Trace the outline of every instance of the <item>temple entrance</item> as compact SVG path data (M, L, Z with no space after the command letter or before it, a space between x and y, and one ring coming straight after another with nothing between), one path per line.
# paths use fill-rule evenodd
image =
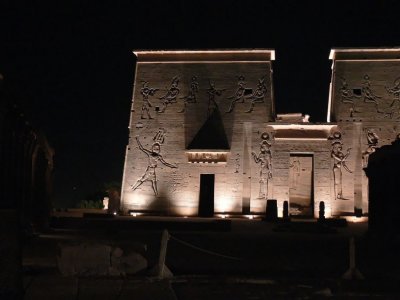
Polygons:
M214 214L214 191L215 175L213 174L200 174L200 190L199 205L199 209L198 213L199 217L212 217Z
M313 155L309 154L290 154L289 189L290 216L313 217Z

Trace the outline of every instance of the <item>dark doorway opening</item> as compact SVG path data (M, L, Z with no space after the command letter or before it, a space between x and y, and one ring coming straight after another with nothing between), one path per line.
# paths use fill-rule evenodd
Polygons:
M198 215L201 217L212 217L214 214L214 193L215 175L213 174L200 174L200 192L199 207L199 211Z

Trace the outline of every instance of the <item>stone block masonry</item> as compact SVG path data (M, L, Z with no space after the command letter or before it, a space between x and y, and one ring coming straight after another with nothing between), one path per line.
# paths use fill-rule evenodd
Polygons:
M264 214L267 199L277 199L278 213L282 217L283 201L288 201L291 214L312 217L318 217L320 203L324 201L326 217L368 212L368 182L362 169L368 164L368 156L382 145L391 143L398 136L400 124L400 61L400 49L334 49L331 54L333 68L328 107L328 119L326 123L313 124L308 122L309 116L300 114L282 114L276 117L273 90L272 66L275 55L274 50L175 51L138 51L130 123L130 137L126 152L121 205L124 211L148 212L165 215L196 216L220 214Z

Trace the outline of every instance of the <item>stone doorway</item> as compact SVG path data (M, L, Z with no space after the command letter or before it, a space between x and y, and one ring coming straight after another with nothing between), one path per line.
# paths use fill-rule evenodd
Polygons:
M314 214L313 209L314 206L313 201L313 154L291 154L290 157L289 182L289 202L290 214L291 216L308 217L312 218Z
M213 174L200 174L200 189L199 204L199 208L198 213L199 217L212 217L214 214L214 195L215 175Z

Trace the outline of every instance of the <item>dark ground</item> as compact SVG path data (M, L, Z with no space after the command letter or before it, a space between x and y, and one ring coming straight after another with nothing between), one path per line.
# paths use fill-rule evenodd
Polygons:
M24 281L26 292L26 299L39 299L44 291L54 299L206 299L296 299L317 298L330 295L340 299L352 297L359 299L371 298L384 299L400 297L397 287L400 276L400 261L397 256L400 246L400 242L395 239L387 240L366 238L367 223L350 223L345 227L322 227L315 222L297 221L290 224L267 223L259 220L251 220L232 219L229 231L225 225L211 230L203 224L188 230L185 222L169 231L172 237L168 243L166 264L174 274L174 278L165 282L144 274L122 278L71 278L61 276L57 269L56 258L59 242L92 242L118 246L125 250L136 249L148 259L150 269L158 260L162 228L141 229L141 222L165 225L166 218L148 217L136 218L120 217L111 221L137 222L135 226L131 224L125 228L112 226L109 219L104 221L102 226L98 219L96 228L62 229L58 222L59 229L54 229L47 233L32 237L25 242L23 258L25 272ZM349 239L352 235L356 239L356 265L364 276L364 280L343 280L342 276L349 267ZM174 237L203 249L238 258L238 260L208 254L177 242ZM189 219L188 222L198 222L200 219ZM143 251L143 245L147 245L147 251Z

